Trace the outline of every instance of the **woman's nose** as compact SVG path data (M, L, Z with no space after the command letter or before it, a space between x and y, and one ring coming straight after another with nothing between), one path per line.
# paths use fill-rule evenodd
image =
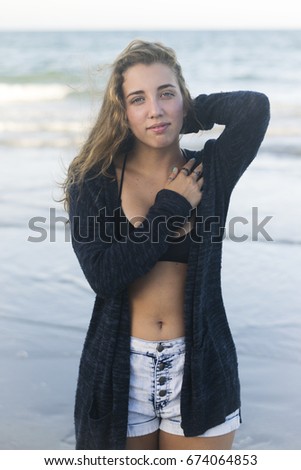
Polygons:
M151 100L150 99L149 116L151 118L155 118L162 115L162 107L160 101L156 98L155 98Z

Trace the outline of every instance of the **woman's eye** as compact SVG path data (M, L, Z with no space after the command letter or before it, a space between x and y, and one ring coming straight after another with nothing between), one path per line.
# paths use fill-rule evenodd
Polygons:
M143 102L144 101L144 97L136 97L131 100L131 104L139 104Z
M167 91L163 92L161 96L164 98L170 99L171 98L175 96L176 95L172 92L170 91Z

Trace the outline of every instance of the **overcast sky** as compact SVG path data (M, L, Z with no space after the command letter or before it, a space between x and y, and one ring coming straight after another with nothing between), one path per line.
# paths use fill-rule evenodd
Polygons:
M149 29L243 29L247 28L266 29L301 29L300 0L172 0L51 0L46 2L42 0L9 0L1 6L0 23L0 30L72 30L134 29L138 30Z

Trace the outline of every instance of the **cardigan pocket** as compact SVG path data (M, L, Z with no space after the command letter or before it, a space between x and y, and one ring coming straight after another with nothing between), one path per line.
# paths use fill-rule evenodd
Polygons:
M109 449L110 433L111 428L112 430L112 410L109 402L107 406L103 406L99 407L98 399L94 395L88 414L88 420L89 432L91 441L89 444L91 450L105 449Z
M89 412L89 419L88 417L91 440L90 446L91 444L90 450L101 450L99 449L105 450L109 449L110 433L111 426L112 420L112 412L108 412L108 413L101 417L97 418L98 417L92 417Z
M210 334L206 334L200 347L195 347L192 351L192 374L197 382L198 388L195 383L194 392L195 396L202 397L206 399L211 396L220 394L220 396L225 398L231 396L237 386L237 359L235 349L232 340L226 349L223 344L223 347L219 349Z

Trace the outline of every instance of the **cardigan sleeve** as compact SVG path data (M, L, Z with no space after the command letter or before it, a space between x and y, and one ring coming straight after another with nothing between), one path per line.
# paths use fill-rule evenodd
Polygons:
M220 165L220 172L229 194L238 180L256 155L263 139L269 122L270 116L269 101L267 97L262 93L250 91L237 91L235 92L216 93L208 95L202 94L195 98L194 103L194 115L189 117L185 124L184 133L197 132L200 130L209 130L216 124L224 125L225 127L218 139L212 139L207 141L204 148L204 156L209 155L219 161L214 163Z
M106 213L106 207L100 208L95 197L89 189L89 183L84 183L81 189L74 185L70 190L70 205L69 218L71 227L72 245L81 267L88 282L97 295L103 298L112 297L119 293L137 278L147 273L154 265L167 248L168 235L177 227L183 226L193 206L183 196L172 190L164 189L158 192L154 203L147 214L143 223L139 228L129 232L121 241L113 238L109 226L114 221Z

